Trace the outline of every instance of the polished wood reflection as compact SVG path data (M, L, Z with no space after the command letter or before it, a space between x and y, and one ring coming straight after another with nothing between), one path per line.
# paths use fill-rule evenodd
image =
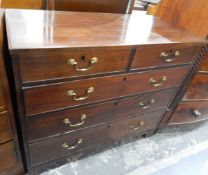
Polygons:
M44 8L50 10L69 11L73 11L92 12L97 12L116 13L125 13L127 12L129 3L134 3L134 1L130 0L100 0L102 1L94 0L43 0L44 2Z
M206 0L176 0L172 1L168 0L162 0L159 5L156 11L155 15L159 17L161 19L173 25L187 30L191 32L200 37L205 38L208 34L208 22L207 18L208 14L208 1Z
M75 107L92 103L99 101L107 100L115 98L128 96L136 94L141 94L147 92L165 89L180 86L186 73L189 69L189 67L180 67L178 68L173 68L162 70L144 72L142 73L140 72L128 74L124 74L117 76L113 76L94 78L65 82L54 84L47 85L36 87L31 87L23 89L25 112L25 116L30 116L51 111L52 111L69 107ZM68 96L67 93L70 90L74 90L78 96L85 96L86 89L90 87L94 87L94 92L90 94L87 99L78 101L76 99L75 101L73 96ZM165 75L168 78L158 86L154 86L149 83L151 77L157 81Z
M66 148L73 146L73 152L82 151L83 155L88 148L99 147L104 143L117 141L122 137L136 134L145 136L155 130L163 117L168 104L177 102L171 97L173 93L163 94L165 90L174 88L178 92L194 60L194 55L199 53L201 46L205 44L203 40L183 30L178 29L154 17L141 14L126 15L118 14L50 11L6 10L6 26L11 59L17 94L18 112L24 144L27 168L31 171L42 166L41 163L61 158L63 160L65 156L70 154L70 158L73 158L70 151L66 152ZM135 99L137 95L153 93L161 91L164 96L158 98L154 95L154 99L144 98L141 103ZM87 70L81 74L76 72L67 70L86 67L90 66L88 61L95 57L98 61L91 70ZM83 125L74 130L64 126L70 122ZM154 65L147 61L149 53L153 53ZM145 50L142 59L141 67L139 63L141 48ZM83 138L83 144L76 148L79 137ZM162 58L172 63L165 64L158 60ZM71 59L77 60L76 65L72 67ZM142 113L139 108L146 108L146 112ZM84 111L85 119L81 118ZM71 121L66 122L66 118ZM125 103L122 102L125 98Z
M1 0L0 2L1 2L0 4L2 8L12 8L27 9L42 9L43 7L43 0Z
M207 18L208 14L208 0L198 0L200 1L192 0L176 0L172 1L168 0L162 0L158 6L156 11L154 15L174 26L184 29L202 38L206 39L208 35L208 22ZM199 72L193 80L190 85L185 95L182 100L183 101L189 102L189 106L184 104L185 103L179 104L168 125L176 123L178 124L183 123L190 123L200 121L200 119L192 118L190 112L192 107L198 104L194 101L200 102L198 103L204 102L202 107L206 110L208 103L203 101L208 101L208 74L207 76L208 70L208 55L206 55L204 59L205 60L201 67ZM204 118L204 114L202 118Z
M161 91L154 93L152 93L116 100L109 102L93 105L83 107L75 109L70 109L56 112L52 113L47 113L38 117L32 117L28 118L28 125L27 127L28 139L30 143L36 141L60 134L69 133L94 126L109 122L127 118L128 116L132 116L141 115L147 112L154 111L160 109L165 109L170 101L174 96L178 89L174 88L173 89ZM70 127L69 124L64 124L63 120L67 118L73 123L80 123L80 114L86 114L86 118L81 126L74 127ZM146 104L153 99L155 101L148 107L139 107L139 103L144 103Z
M147 16L143 14L136 14L128 15L100 13L65 12L43 11L15 10L6 10L6 19L9 44L11 51L28 49L59 48L87 47L116 46L123 46L147 44L175 43L184 42L189 43L196 42L201 43L204 42L200 39L183 30L179 30L151 16ZM34 27L36 30L34 33Z

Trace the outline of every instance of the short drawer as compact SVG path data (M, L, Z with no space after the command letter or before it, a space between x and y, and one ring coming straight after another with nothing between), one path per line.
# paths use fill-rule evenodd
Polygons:
M14 142L6 142L8 143L1 144L0 147L0 175L2 170L3 171L9 168L10 168L17 163L17 159L14 146L13 143Z
M204 100L208 100L208 75L206 74L200 74L198 73L193 79L189 85L187 90L183 98L183 101L191 101L198 100L196 101Z
M189 67L179 67L177 68L173 68L161 70L144 72L134 73L115 76L86 79L78 81L65 82L61 83L53 84L46 86L33 87L25 88L23 90L26 112L27 116L36 114L55 110L63 108L82 105L91 103L97 101L99 101L136 94L139 94L147 92L179 86L183 80L186 74Z
M121 119L130 116L140 115L146 112L155 110L163 108L166 108L171 99L173 98L176 92L176 89L169 89L171 90L166 90L154 93L132 97L127 98L105 103L83 107L76 109L67 110L50 113L44 115L29 118L27 124L28 131L27 134L30 142L35 141L39 139L60 134L66 133L93 126Z
M168 125L186 124L193 123L203 121L208 119L208 101L203 101L205 102L181 102L176 109L176 110L172 116L168 123Z
M182 44L184 45L178 44L162 44L164 45L146 46L145 46L138 48L134 57L131 69L142 69L147 67L151 67L149 68L164 66L182 64L187 63L191 63L193 59L194 56L198 54L201 48L193 45L188 45Z
M46 141L37 142L29 145L31 162L32 165L35 165L64 156L69 155L78 151L81 151L93 146L105 143L105 142L114 141L122 137L134 134L145 131L151 129L155 129L160 119L164 112L164 111L160 110L152 113L148 113L142 116L127 119L116 122L110 123L109 124L91 128L79 131L73 133L60 136L45 140Z
M37 55L35 54L26 56L22 56L19 60L20 69L21 74L21 78L24 83L38 81L56 79L65 78L69 78L93 74L99 74L103 73L112 72L125 71L127 67L130 53L130 49L123 50L119 49L101 49L103 50L97 49L92 49L81 49L77 51L75 49L68 51L62 51L43 53Z
M8 117L8 113L6 112L1 112L0 115L0 143L6 142L7 141L11 139L11 134L9 121Z

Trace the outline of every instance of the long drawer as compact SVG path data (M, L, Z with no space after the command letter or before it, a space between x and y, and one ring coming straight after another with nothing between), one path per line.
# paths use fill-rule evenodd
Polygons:
M143 69L147 67L154 67L167 66L181 64L187 63L191 63L193 59L193 57L197 55L201 47L191 46L193 45L187 44L162 44L164 45L146 46L142 46L137 49L132 65L132 69Z
M75 81L59 83L55 84L23 89L24 100L25 104L25 111L27 116L46 112L68 107L77 106L91 103L96 101L100 101L125 96L137 94L169 88L179 86L187 72L189 67L179 67L177 68L173 68L153 71L134 73L116 76L103 77L97 78L86 79L79 81Z
M97 125L116 120L131 116L139 115L147 112L163 108L165 108L169 102L174 96L177 90L175 89L171 89L169 90L161 91L159 92L122 99L101 104L86 106L88 107L82 107L77 109L54 112L39 116L29 118L27 124L27 134L30 142L43 138L63 133L71 132L83 128L85 128Z
M20 57L19 62L21 73L21 78L24 83L38 81L55 79L76 77L79 76L94 74L99 74L103 73L112 72L125 71L128 65L128 61L130 54L130 49L89 49L91 48L86 49L71 49L68 51L64 51L60 50L55 52L47 52L39 54L25 55Z
M172 125L187 124L194 123L206 120L208 120L208 101L203 101L205 102L182 102L177 106L176 110L169 121L168 120L168 125Z
M1 112L0 115L0 143L6 142L7 141L11 139L11 131L9 123L8 114L5 110L4 112Z
M34 143L29 145L31 162L32 166L51 160L77 152L88 148L97 145L105 143L105 142L114 141L122 137L134 134L151 129L155 129L158 123L164 112L163 110L159 110L152 113L148 113L138 117L135 117L104 125L83 130L53 138L43 141Z

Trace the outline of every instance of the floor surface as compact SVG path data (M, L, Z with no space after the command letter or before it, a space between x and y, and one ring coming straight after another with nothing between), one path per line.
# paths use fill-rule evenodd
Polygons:
M154 136L129 143L106 151L86 158L78 161L66 164L60 167L41 174L42 175L208 175L208 122L207 122L197 127L191 128L187 131L185 131L179 128L165 129L161 130Z

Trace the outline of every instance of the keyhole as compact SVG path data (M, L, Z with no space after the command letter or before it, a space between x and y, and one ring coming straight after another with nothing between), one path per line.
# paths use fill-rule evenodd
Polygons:
M111 128L111 125L107 125L108 128Z
M85 62L85 56L81 56L80 58L80 62Z

